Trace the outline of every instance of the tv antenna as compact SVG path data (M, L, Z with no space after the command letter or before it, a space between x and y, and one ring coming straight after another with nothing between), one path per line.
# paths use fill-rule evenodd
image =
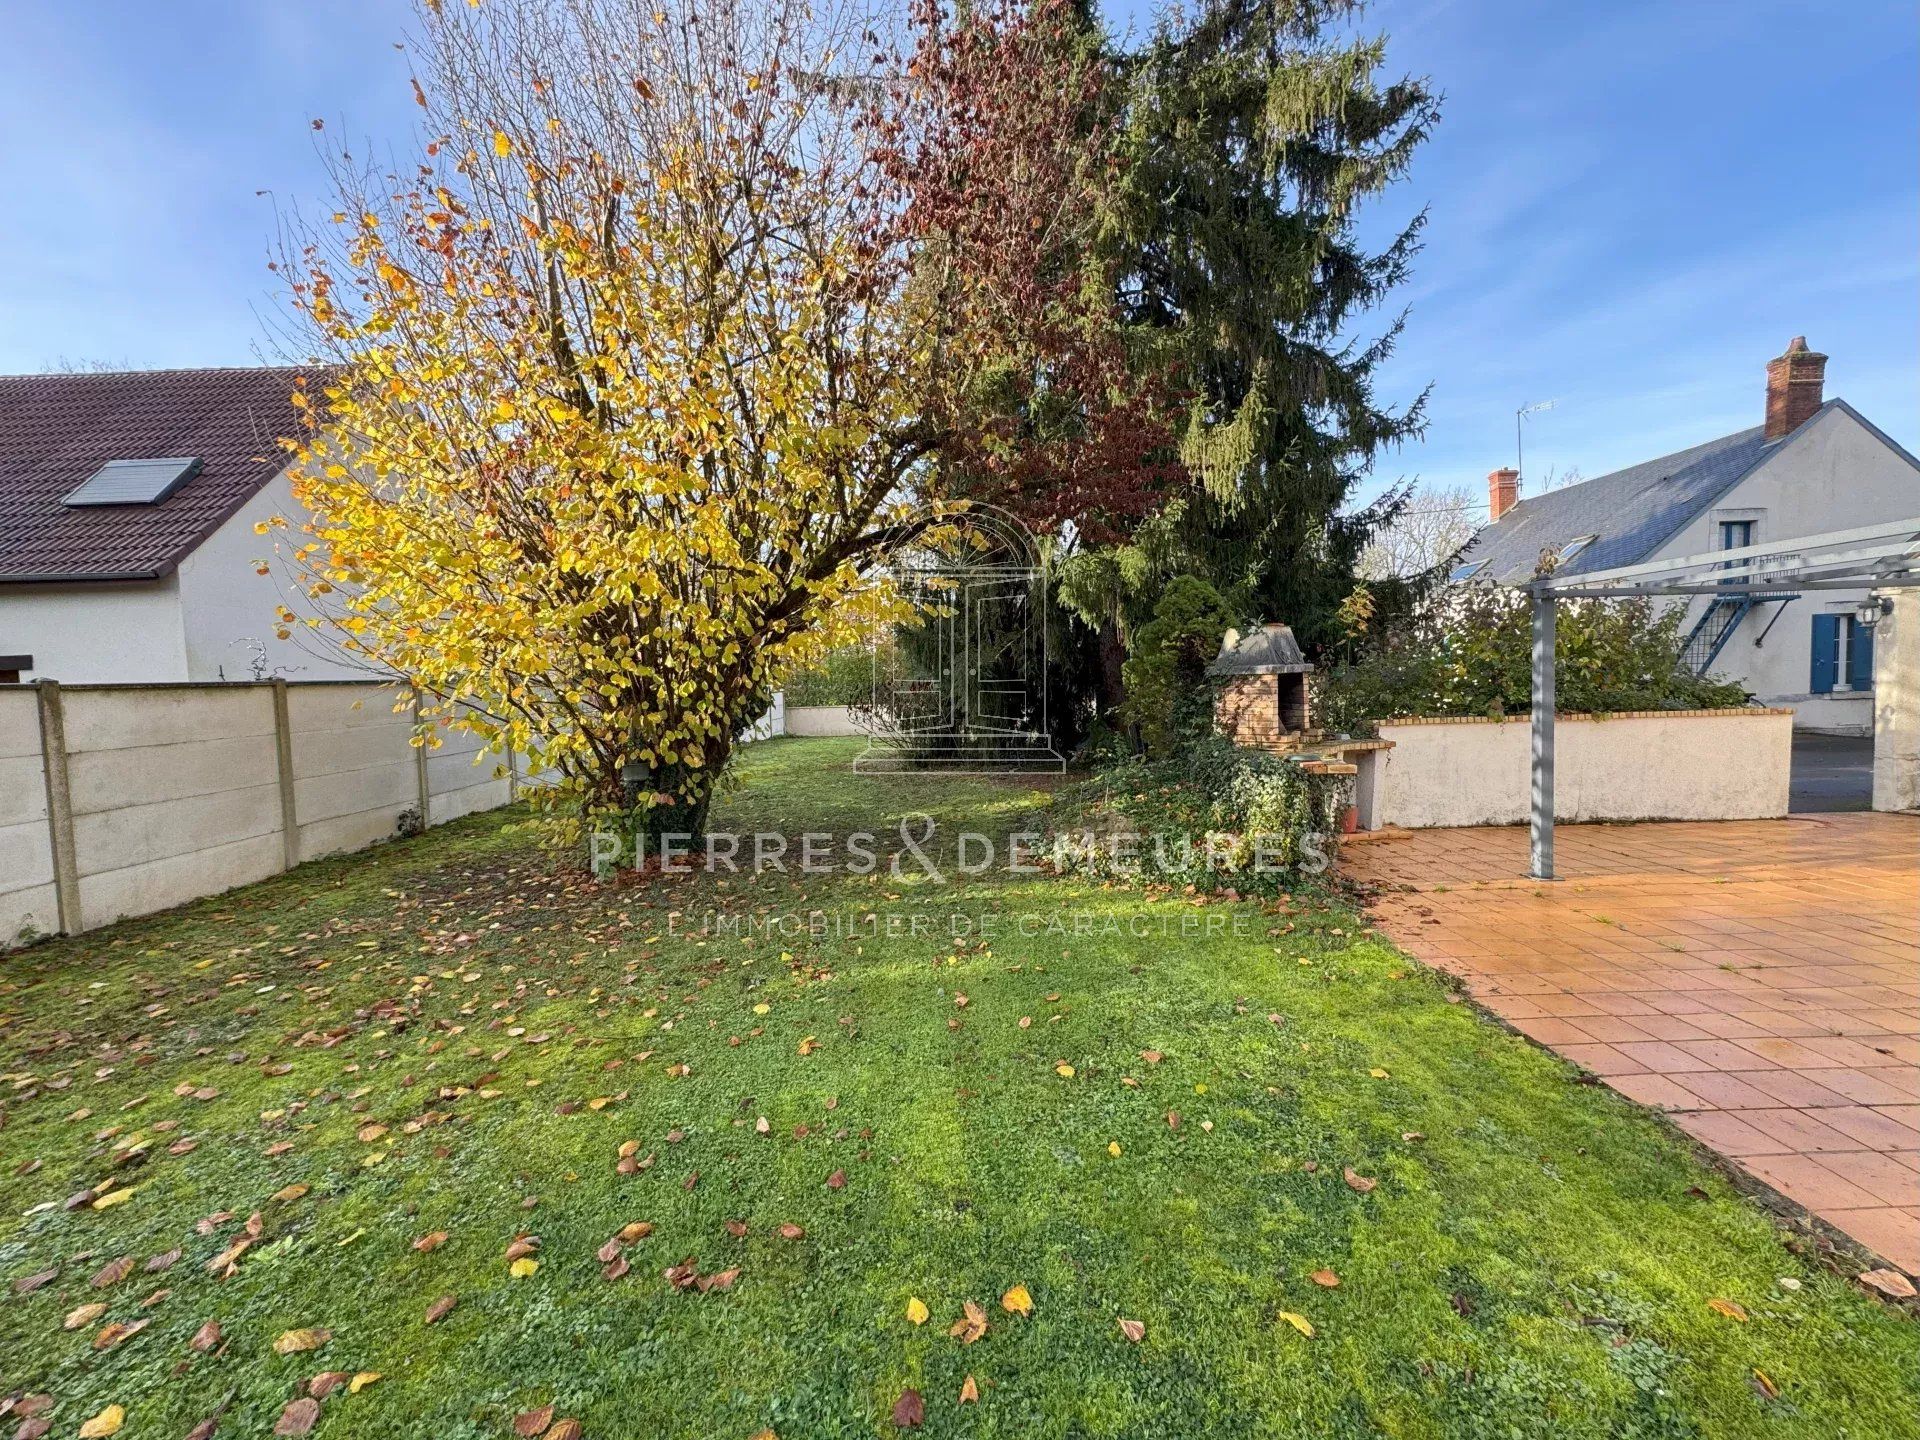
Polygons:
M1555 408L1557 402L1556 398L1538 402L1523 403L1515 412L1516 428L1516 460L1515 471L1523 473L1523 423L1526 418L1534 414Z

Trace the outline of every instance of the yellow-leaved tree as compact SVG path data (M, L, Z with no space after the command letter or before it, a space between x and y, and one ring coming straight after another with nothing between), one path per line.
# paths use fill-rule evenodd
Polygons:
M351 648L415 684L436 712L521 755L589 813L624 812L650 830L699 832L719 770L784 673L854 636L889 598L881 567L925 529L938 452L953 439L970 375L990 364L984 328L950 290L914 279L930 221L914 207L919 150L955 128L921 112L957 97L916 81L929 39L890 37L869 10L842 0L426 0L414 93L423 111L423 156L401 172L337 157L335 213L291 234L280 261L309 346L326 361L299 400L313 420L296 465L296 495L312 517L280 537ZM1002 5L993 24L1019 25L1020 7Z

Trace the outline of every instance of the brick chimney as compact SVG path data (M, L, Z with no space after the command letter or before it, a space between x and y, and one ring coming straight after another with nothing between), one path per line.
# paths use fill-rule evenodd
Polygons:
M1520 472L1512 467L1504 467L1491 472L1488 477L1490 519L1497 522L1518 500Z
M1824 371L1828 356L1810 351L1804 336L1795 336L1782 355L1768 362L1766 369L1767 378L1764 438L1768 443L1782 439L1813 415L1823 403Z

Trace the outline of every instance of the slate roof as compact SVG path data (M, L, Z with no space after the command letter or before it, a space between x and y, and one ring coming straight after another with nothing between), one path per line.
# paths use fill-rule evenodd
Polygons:
M1271 624L1238 636L1230 631L1223 641L1221 650L1205 671L1210 676L1251 674L1305 673L1311 671L1289 626L1282 624Z
M1585 535L1598 537L1555 572L1570 575L1637 563L1650 558L1661 545L1791 440L1798 430L1771 445L1764 440L1764 427L1757 426L1682 451L1517 502L1496 523L1481 529L1457 563L1489 562L1470 578L1514 585L1532 579L1544 548L1560 546ZM1843 400L1829 400L1799 428L1804 429Z
M289 399L296 375L317 373L292 367L0 376L0 582L146 579L165 575L285 466L288 458L275 439L298 434L297 414ZM68 507L61 500L108 460L191 456L203 462L198 472L159 504Z

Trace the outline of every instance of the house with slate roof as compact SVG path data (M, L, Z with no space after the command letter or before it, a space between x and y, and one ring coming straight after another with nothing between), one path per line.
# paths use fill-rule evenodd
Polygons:
M1763 423L1639 465L1527 498L1520 493L1520 473L1508 467L1489 474L1490 523L1475 536L1451 573L1454 583L1524 584L1545 563L1561 574L1575 574L1901 520L1920 514L1920 462L1841 398L1824 398L1825 357L1797 337L1768 365ZM1873 732L1873 632L1853 619L1866 591L1797 591L1784 584L1776 595L1684 598L1685 661L1695 670L1740 681L1764 704L1794 708L1796 729L1863 735Z
M71 683L367 678L368 669L301 625L285 641L276 637L278 606L301 609L301 597L278 565L258 574L272 543L254 532L255 523L277 515L298 516L279 439L299 433L292 395L297 368L245 368L0 376L0 682L46 678Z

